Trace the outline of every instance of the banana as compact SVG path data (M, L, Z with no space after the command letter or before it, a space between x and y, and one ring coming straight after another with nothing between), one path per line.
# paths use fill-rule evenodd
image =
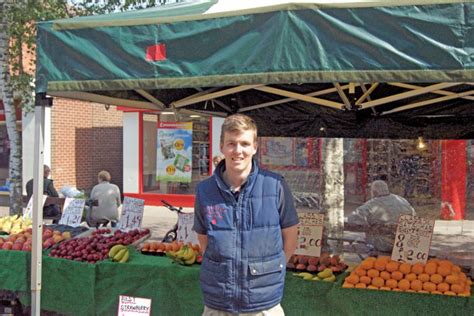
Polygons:
M186 261L190 259L194 256L195 256L194 250L192 248L188 247L187 248L182 257L183 260Z
M304 275L303 280L313 280L313 275L309 276L305 276Z
M117 244L110 248L108 255L110 258L114 258L120 250L124 249L127 247L121 244Z
M122 258L117 262L122 263L124 263L128 261L129 257L129 252L127 248L126 251Z
M301 273L297 273L296 276L303 278L307 277L307 278L311 277L312 279L313 275L311 273L305 272L299 272Z
M334 282L336 280L336 276L334 275L331 276L323 279L322 280L322 281L329 282Z
M185 245L180 248L180 249L176 254L176 258L179 259L183 259L184 256L187 252L188 248L189 247Z
M329 277L333 275L333 273L331 269L329 268L327 268L317 274L318 277L322 279L328 278Z
M191 265L195 263L197 257L195 252L191 248L191 257L184 261L184 264L187 265Z
M123 259L126 253L128 253L128 249L126 248L119 250L119 252L112 258L114 262L115 261L118 262Z
M316 281L320 281L322 279L317 276L315 276L312 280Z
M173 251L168 251L164 254L166 254L166 256L174 260L176 258L177 252Z

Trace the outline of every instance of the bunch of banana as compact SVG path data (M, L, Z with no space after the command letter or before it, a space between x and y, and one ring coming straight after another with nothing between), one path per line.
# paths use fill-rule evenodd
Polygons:
M308 272L305 272L295 273L292 275L305 279L303 280L316 281L333 282L336 280L336 276L334 275L332 270L329 268L327 268L317 274L316 276Z
M124 263L128 261L129 257L129 250L126 245L118 244L112 247L109 251L108 256L114 261L120 263Z
M13 215L9 216L5 216L0 218L0 231L2 231L11 234L15 234L19 233L28 228L32 228L32 220L29 218L24 218L18 215Z
M191 265L195 263L197 258L197 255L193 248L188 246L189 245L184 245L177 251L168 251L166 252L166 256L167 256L176 262L183 265Z

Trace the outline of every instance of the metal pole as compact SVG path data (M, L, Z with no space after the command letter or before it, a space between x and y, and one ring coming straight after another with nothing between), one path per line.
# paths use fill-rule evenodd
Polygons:
M35 133L34 156L34 165L33 208L32 217L33 221L32 248L31 273L31 286L32 304L31 315L40 315L41 297L42 261L42 248L43 202L43 182L44 172L43 168L44 162L44 155L43 151L44 147L44 127L45 107L37 103L35 107Z

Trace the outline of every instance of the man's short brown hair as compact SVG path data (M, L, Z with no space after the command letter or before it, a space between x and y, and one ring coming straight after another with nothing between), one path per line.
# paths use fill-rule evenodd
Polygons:
M254 142L257 143L257 126L254 120L250 117L246 115L242 114L234 114L225 118L224 122L222 126L220 138L220 143L223 144L224 138L224 134L227 132L237 132L235 131L242 132L250 130L254 132Z
M100 171L98 175L98 179L101 181L105 181L110 182L111 178L111 176L109 172L104 170L103 170L101 171Z

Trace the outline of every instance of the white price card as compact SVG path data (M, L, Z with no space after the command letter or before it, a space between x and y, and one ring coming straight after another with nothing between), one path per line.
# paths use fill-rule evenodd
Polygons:
M299 255L303 255L314 256L319 257L321 253L322 242L324 223L324 214L310 213L298 213L298 215L300 222L298 226L298 231L297 248L295 254Z
M185 243L191 242L194 244L198 244L197 233L193 230L194 220L194 213L178 213L178 224L177 237L177 241L181 241Z
M29 200L29 201L25 210L23 214L23 217L24 219L29 218L31 219L32 218L33 206L33 195ZM45 195L43 195L43 202L41 206L40 205L40 209L42 212L47 196Z
M128 231L141 228L142 221L144 209L144 200L135 198L125 197L124 200L120 219L119 228L124 231Z
M65 201L61 218L59 224L67 225L69 226L76 227L80 225L82 221L82 217L85 204L85 199L79 199L71 198L67 197Z
M411 263L426 263L429 253L434 227L435 223L435 219L425 219L420 217L408 215L400 215L397 228L391 259L395 261Z
M140 316L151 315L151 299L135 297L119 295L119 304L118 309L117 316Z

